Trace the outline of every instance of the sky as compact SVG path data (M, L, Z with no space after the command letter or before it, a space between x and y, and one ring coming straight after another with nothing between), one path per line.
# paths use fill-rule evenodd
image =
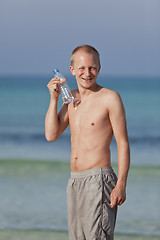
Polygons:
M79 45L84 44L93 45L100 53L102 69L101 67L101 73L111 75L160 76L160 0L154 0L79 0L81 1L72 0L0 0L0 74L50 74L53 68L58 68L65 74L69 73L70 59L72 50Z

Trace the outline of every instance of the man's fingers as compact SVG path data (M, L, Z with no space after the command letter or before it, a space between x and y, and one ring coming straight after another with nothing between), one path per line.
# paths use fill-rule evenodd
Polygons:
M125 200L126 199L126 195L124 194L120 194L122 195L115 193L117 192L113 191L110 196L110 203L111 201L110 205L112 209L113 208L117 205L122 205L122 204Z
M49 82L47 86L51 86L55 84L58 85L56 84L60 84L60 82L61 82L59 78L52 78Z
M111 208L113 208L117 205L118 197L117 196L113 196L112 193L110 199L111 203L110 204Z
M56 81L60 82L60 78L56 77L57 78L53 78L49 81L52 82Z
M119 199L118 200L118 205L122 205L122 204L126 199L126 197L124 197Z
M117 200L115 199L113 200L112 200L110 205L112 209L113 208L117 205Z
M47 85L47 87L54 86L58 85L60 82L58 81L50 81Z
M60 82L61 82L59 78L55 77L57 78L52 78L47 85L47 86L49 90L50 94L55 95L57 97L60 93L59 89L58 84L60 84Z

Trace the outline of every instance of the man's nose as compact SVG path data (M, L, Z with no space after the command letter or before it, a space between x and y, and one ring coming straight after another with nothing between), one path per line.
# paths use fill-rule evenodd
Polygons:
M89 68L86 68L85 74L87 75L85 76L90 76L91 73Z

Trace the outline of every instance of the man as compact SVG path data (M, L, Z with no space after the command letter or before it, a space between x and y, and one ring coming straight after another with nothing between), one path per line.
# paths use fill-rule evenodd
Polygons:
M99 54L97 50L91 46L87 45L83 45L78 47L72 52L70 69L72 74L77 78L78 89L72 91L75 100L67 105L65 103L57 115L57 105L59 93L58 86L60 80L56 78L51 79L47 86L50 92L50 104L45 121L45 133L47 141L55 141L63 132L69 124L71 133L71 157L70 161L71 171L71 177L69 180L67 188L68 204L68 214L69 240L98 240L103 239L112 240L114 237L114 231L117 209L117 205L121 205L125 201L126 195L125 191L130 160L129 147L124 107L119 94L111 90L104 88L96 83L97 78L101 67L100 62ZM111 167L110 154L110 144L114 133L117 145L118 155L118 180Z

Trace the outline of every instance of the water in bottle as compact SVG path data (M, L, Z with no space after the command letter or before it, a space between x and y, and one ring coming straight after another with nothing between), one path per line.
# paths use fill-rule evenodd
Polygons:
M64 103L66 104L72 102L74 98L72 95L72 94L65 80L65 77L60 73L58 69L54 69L53 71L54 73L54 77L58 77L60 79L61 83L58 85L60 90L60 93L62 97Z

